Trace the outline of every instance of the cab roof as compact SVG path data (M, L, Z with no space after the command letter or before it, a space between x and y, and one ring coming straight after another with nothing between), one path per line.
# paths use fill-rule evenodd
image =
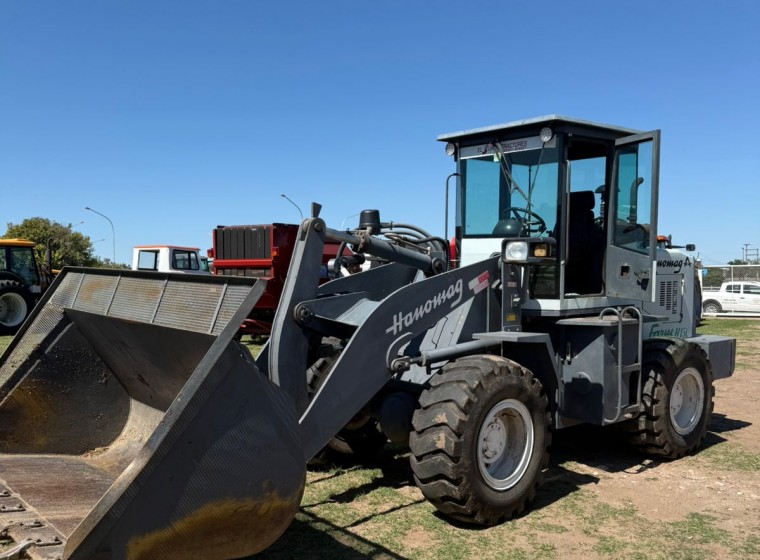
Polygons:
M620 136L626 136L640 133L643 131L613 125L609 125L581 119L580 119L553 114L526 119L456 132L438 135L437 141L446 141L446 142L463 138L490 133L515 130L522 128L534 128L538 125L548 126L567 125L583 128L608 131Z
M172 245L156 244L154 245L142 245L134 246L134 249L148 249L152 250L169 249L173 249L193 251L200 251L200 248L196 247L183 246L177 245Z
M34 247L37 243L24 239L15 238L11 239L0 239L0 246L9 246L30 247Z

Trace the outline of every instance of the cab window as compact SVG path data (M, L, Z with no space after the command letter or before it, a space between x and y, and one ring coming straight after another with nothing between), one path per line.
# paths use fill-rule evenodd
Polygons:
M652 157L654 146L651 140L620 148L617 154L617 171L616 182L618 190L614 212L615 225L613 242L617 246L647 255L649 251L649 237L651 209Z
M158 271L158 251L140 250L138 254L138 262L137 266L138 270L145 270Z
M547 148L512 152L491 153L481 156L464 158L460 165L463 189L463 233L465 237L545 236L551 234L556 227L558 204L558 180L559 170L557 148ZM503 221L511 219L525 223L521 230L506 233L502 229Z
M198 260L197 255L194 251L180 250L174 250L172 256L172 268L179 270L199 270L200 266Z
M28 247L12 247L10 251L10 271L16 274L24 280L27 284L32 285L38 284L38 280L36 267L34 261L32 249Z

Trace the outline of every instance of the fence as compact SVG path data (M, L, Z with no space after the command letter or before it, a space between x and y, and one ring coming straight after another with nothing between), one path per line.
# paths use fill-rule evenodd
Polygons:
M760 264L753 264L749 265L717 265L703 266L701 270L702 292L702 298L705 308L705 312L714 312L743 315L760 316ZM714 295L724 283L736 283L728 286L728 293ZM758 285L746 285L741 282L754 282ZM719 306L709 306L710 302L717 302Z

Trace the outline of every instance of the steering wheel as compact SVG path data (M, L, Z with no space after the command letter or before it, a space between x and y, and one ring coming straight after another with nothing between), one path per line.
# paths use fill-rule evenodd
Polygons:
M546 231L546 224L544 220L541 216L534 212L525 208L513 207L508 207L503 210L502 215L503 219L510 219L510 213L514 214L515 218L521 222L522 226L521 234L538 235Z

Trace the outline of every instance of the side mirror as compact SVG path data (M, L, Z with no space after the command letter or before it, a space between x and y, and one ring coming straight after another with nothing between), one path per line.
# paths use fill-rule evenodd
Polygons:
M687 251L692 252L696 250L696 248L695 244L686 244L685 248L686 250Z

